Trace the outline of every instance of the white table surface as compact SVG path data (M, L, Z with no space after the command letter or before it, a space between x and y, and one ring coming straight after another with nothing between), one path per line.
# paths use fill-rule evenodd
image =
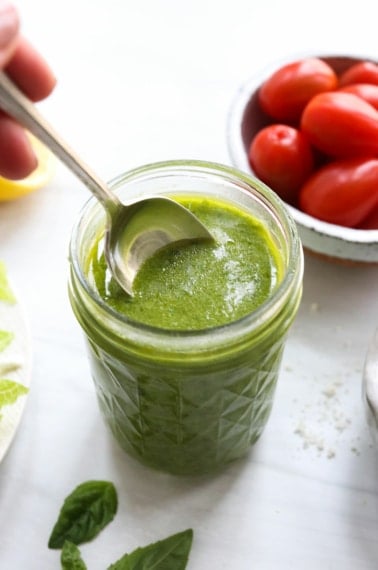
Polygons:
M361 397L361 374L367 345L378 322L378 267L341 267L306 256L303 303L289 337L272 415L264 434L249 456L215 477L194 480L177 478L142 467L117 448L104 426L98 410L79 327L72 315L66 292L68 240L74 222L88 192L59 164L54 178L47 188L17 202L0 204L0 258L6 262L30 321L33 350L32 388L18 433L0 468L0 570L48 570L60 567L58 552L47 549L47 541L63 499L78 484L88 479L113 480L119 493L119 511L114 521L95 541L81 547L89 570L103 570L126 552L192 526L195 538L187 570L376 570L378 566L378 481L377 454L366 426ZM60 80L53 96L39 107L105 179L146 162L176 158L195 158L230 163L225 138L228 108L239 84L270 60L298 52L357 52L377 57L375 0L354 3L320 0L316 3L242 0L195 0L184 3L176 0L65 0L19 0L24 32L46 55Z

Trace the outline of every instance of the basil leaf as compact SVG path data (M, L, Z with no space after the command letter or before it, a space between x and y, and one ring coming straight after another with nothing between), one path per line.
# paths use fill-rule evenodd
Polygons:
M129 554L126 554L120 559L109 567L108 570L183 570L186 568L193 538L193 532L191 528L171 536L165 539L135 550Z
M14 337L14 334L11 332L0 330L0 352L2 351L10 344Z
M21 384L17 382L7 379L0 379L0 407L13 404L21 395L28 393L28 388Z
M9 285L7 277L6 267L4 262L0 261L0 300L9 303L15 303L16 301L15 297Z
M61 554L61 566L62 570L87 570L87 567L81 557L80 549L73 543L69 541L65 541L63 547Z
M61 548L66 540L78 545L91 540L98 535L105 526L112 521L117 510L117 495L115 487L111 482L103 481L88 481L78 486L74 490L65 500L62 507L57 521L55 524L48 542L49 548Z

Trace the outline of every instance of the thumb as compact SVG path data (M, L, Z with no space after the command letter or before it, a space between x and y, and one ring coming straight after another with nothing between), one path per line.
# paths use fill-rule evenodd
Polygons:
M19 28L19 17L16 8L7 0L0 0L0 70L7 64L11 57L16 46Z

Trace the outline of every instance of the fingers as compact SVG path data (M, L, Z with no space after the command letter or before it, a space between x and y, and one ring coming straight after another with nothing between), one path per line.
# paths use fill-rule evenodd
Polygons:
M5 71L15 82L24 93L33 101L40 101L49 95L55 86L56 80L49 66L33 46L22 37L16 36L16 44L12 49L11 58L5 66ZM37 166L37 160L23 128L12 119L0 111L0 176L12 179L22 179L29 175ZM0 63L1 61L1 16L2 2L0 1Z
M16 47L18 38L19 26L19 20L16 8L6 0L0 0L0 68L4 67L10 59Z
M0 116L0 174L4 177L11 179L22 179L29 175L37 166L37 160L23 128L6 115L1 113Z
M27 96L33 101L39 101L47 97L53 89L56 83L55 76L46 62L30 43L26 39L21 37L18 42L12 57L5 69L7 73Z

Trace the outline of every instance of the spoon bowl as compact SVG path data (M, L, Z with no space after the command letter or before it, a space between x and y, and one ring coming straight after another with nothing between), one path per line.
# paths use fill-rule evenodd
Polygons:
M83 183L101 203L107 213L104 253L112 274L121 287L132 297L133 282L141 265L159 249L170 244L182 244L202 240L213 240L212 236L203 224L185 207L167 197L147 197L133 203L123 204L99 177L79 157L52 128L35 107L16 86L6 74L0 72L0 108L15 119L50 149Z
M106 230L104 252L113 275L125 291L132 295L132 284L142 264L158 250L170 244L178 245L204 239L213 239L208 231L190 211L186 208L168 197L156 196L143 199L117 208L112 215L112 222Z

